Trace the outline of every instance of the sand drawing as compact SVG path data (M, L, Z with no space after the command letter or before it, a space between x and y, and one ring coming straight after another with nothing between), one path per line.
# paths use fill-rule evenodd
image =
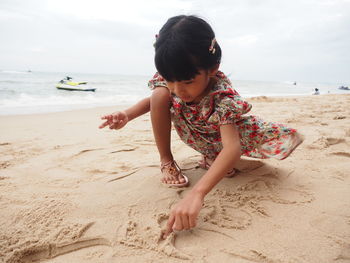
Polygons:
M82 248L101 245L110 246L110 242L102 237L83 237L84 234L95 222L79 223L70 222L65 220L65 216L73 207L69 204L63 201L54 199L49 199L34 203L31 209L22 210L13 218L13 222L9 222L6 232L2 234L0 245L0 258L4 258L4 262L10 263L19 262L29 262L52 258L64 254L81 249ZM28 236L28 239L21 239L23 235ZM15 229L12 224L16 225Z
M187 255L176 248L174 244L176 238L176 234L171 234L168 238L164 240L161 238L162 230L162 226L168 218L168 214L161 213L155 216L156 224L148 225L145 226L140 219L139 214L136 210L130 207L128 213L128 217L131 219L123 225L118 231L117 236L117 244L123 245L131 248L145 250L149 250L157 252L162 253L168 256L180 259L190 259L191 255Z
M212 232L235 241L235 238L225 230L242 231L247 229L253 224L256 217L271 217L273 213L268 210L268 202L284 205L298 205L312 202L314 199L313 195L306 190L296 187L284 188L279 185L277 179L260 177L242 184L231 190L216 189L208 198L200 215L198 228L194 231ZM173 258L190 260L199 259L197 255L188 253L183 251L176 246L176 239L181 233L172 233L165 241L161 237L162 232L168 219L168 213L154 211L153 216L156 222L147 224L143 222L141 214L143 212L135 207L129 207L128 214L129 219L123 226L118 229L116 245L122 245L132 249L158 252ZM249 252L251 256L244 259L256 262L279 262L281 261L269 260L257 252ZM169 208L185 194L183 189L174 190L174 197L167 200ZM226 253L237 253L223 251ZM242 254L243 259L245 255Z
M314 199L313 195L304 190L299 190L291 188L278 188L278 185L271 180L269 181L265 179L255 179L232 190L224 190L216 189L205 205L204 221L214 224L220 227L232 229L245 229L251 225L254 215L265 217L269 217L270 213L264 203L265 202L271 202L279 204L299 204L312 202Z

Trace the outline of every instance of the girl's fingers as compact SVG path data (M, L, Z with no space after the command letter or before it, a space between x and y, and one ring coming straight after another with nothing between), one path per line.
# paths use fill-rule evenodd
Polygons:
M105 115L101 117L102 120L106 120L104 123L99 126L100 129L106 127L108 124L110 129L119 129L125 126L126 122L122 119L121 120L118 113L116 114Z
M176 230L180 231L184 229L183 225L182 218L180 215L176 215L175 220L173 227L173 230Z
M119 129L119 125L120 127L119 122L115 122L109 125L110 129Z
M102 119L109 119L113 116L109 115L105 115L100 118Z
M189 228L194 228L196 226L197 222L197 216L189 216Z
M173 231L173 227L175 220L175 215L174 217L173 213L171 213L169 219L168 218L166 229L163 235L163 238L165 238Z
M127 122L124 120L120 120L116 122L111 124L110 127L110 129L120 129L125 126Z
M112 116L112 121L115 122L119 122L124 120L126 118L118 112L118 113Z
M107 126L109 122L107 121L106 121L100 125L99 128L101 129Z
M119 129L125 126L127 122L128 121L122 120L121 119L118 125L118 127Z
M187 230L190 229L189 218L187 215L183 215L181 218L182 222L182 225L183 229Z

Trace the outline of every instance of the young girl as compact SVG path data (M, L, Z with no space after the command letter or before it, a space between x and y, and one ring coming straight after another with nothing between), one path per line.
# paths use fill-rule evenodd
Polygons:
M185 143L202 154L201 167L208 170L183 199L172 208L164 236L168 235L174 230L190 229L196 226L196 221L206 195L224 176L231 177L234 173L234 165L239 160L241 155L259 158L271 158L284 159L303 141L296 131L281 124L264 121L255 116L245 115L251 110L251 105L242 99L238 93L233 89L229 80L219 69L221 58L221 49L215 38L212 28L203 20L197 17L180 15L169 19L156 37L155 50L155 64L158 71L148 84L153 91L151 97L142 100L126 110L101 117L105 121L99 128L108 126L112 129L119 129L125 126L127 122L151 110L151 118L154 136L160 156L161 170L163 175L162 182L170 186L183 187L188 185L189 181L174 160L171 151L170 142L171 120L179 136Z

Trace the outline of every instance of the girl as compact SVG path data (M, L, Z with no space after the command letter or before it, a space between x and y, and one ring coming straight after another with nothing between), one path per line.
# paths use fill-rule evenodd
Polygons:
M196 221L206 195L224 176L231 177L234 173L234 165L239 160L241 155L259 158L271 158L284 159L303 141L296 131L281 124L264 121L255 116L245 115L251 110L251 105L242 99L238 93L232 88L231 83L225 75L218 70L221 59L221 49L215 38L213 30L205 21L198 17L181 15L169 19L156 37L155 50L155 65L158 71L148 84L153 91L151 97L142 100L126 110L101 117L105 121L99 128L108 126L112 129L119 129L125 126L127 122L151 110L151 118L154 136L160 156L161 170L163 175L162 182L170 186L182 187L187 186L189 182L173 158L170 147L170 133L172 121L179 136L188 145L202 154L201 167L208 170L183 199L172 208L164 236L168 235L174 230L190 229L196 226Z

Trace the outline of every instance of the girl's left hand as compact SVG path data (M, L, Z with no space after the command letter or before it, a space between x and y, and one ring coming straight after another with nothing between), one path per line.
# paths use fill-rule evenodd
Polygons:
M169 218L167 222L167 226L163 236L164 240L174 229L176 231L187 230L195 227L197 223L197 218L200 211L203 205L204 199L202 195L195 193L190 193L172 208L170 214Z

